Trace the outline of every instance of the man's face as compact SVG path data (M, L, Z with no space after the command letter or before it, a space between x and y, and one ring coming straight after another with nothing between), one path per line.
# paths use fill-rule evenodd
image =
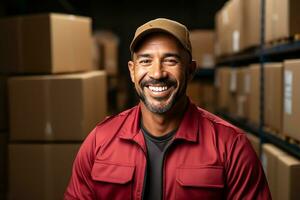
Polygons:
M133 55L133 61L128 62L131 78L135 85L136 92L141 100L145 105L147 109L154 113L162 114L170 110L178 100L185 97L187 83L191 76L192 69L189 55L178 43L175 38L166 34L155 34L147 37L142 43Z

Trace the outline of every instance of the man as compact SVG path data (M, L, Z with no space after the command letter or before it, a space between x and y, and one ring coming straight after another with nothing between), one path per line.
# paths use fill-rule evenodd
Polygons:
M130 47L132 58L128 63L131 78L141 102L137 106L118 115L109 118L97 125L84 142L75 160L71 180L65 194L65 200L86 199L123 199L149 199L153 200L164 199L210 199L214 200L221 199L271 199L267 183L260 163L244 133L228 123L191 103L186 95L187 82L192 79L196 64L191 57L192 51L187 28L183 25L171 20L159 18L148 22L137 29Z

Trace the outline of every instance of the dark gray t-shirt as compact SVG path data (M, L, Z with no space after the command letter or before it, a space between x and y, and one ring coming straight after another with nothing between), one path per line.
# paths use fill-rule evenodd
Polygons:
M147 161L148 159L147 165L147 169L146 182L145 189L143 197L144 200L158 200L162 199L162 186L163 172L163 168L164 156L170 144L171 139L172 139L176 132L176 130L173 131L165 135L160 137L156 137L152 135L141 125L141 128L145 138L147 149L148 154Z

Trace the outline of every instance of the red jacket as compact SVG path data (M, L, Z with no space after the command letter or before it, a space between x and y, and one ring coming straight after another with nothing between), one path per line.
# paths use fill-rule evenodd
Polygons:
M259 161L244 133L223 120L197 107L192 103L186 112L178 130L173 139L172 144L168 150L164 160L163 199L167 200L186 199L210 199L214 200L223 199L254 200L271 199L266 179ZM144 138L139 125L140 115L140 105L108 119L98 125L89 135L81 146L74 163L71 179L64 196L64 200L126 200L132 199L137 200L142 198L143 189L146 166L146 156L147 152Z

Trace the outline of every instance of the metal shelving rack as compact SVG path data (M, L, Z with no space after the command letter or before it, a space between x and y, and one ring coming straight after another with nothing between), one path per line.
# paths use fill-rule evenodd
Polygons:
M261 72L260 83L264 83L264 63L270 61L283 61L284 59L299 58L300 52L300 41L293 41L289 43L275 45L273 46L268 46L264 44L265 26L265 0L261 0L261 31L260 45L259 47L250 49L243 52L228 56L219 58L217 61L217 67L227 65L235 67L253 63L260 63L260 68ZM224 118L239 127L259 137L261 142L260 149L263 143L268 142L273 144L284 150L294 156L300 159L300 148L297 144L292 144L264 130L264 84L260 84L260 122L259 127L255 127L244 120L237 119L224 113L218 113Z

